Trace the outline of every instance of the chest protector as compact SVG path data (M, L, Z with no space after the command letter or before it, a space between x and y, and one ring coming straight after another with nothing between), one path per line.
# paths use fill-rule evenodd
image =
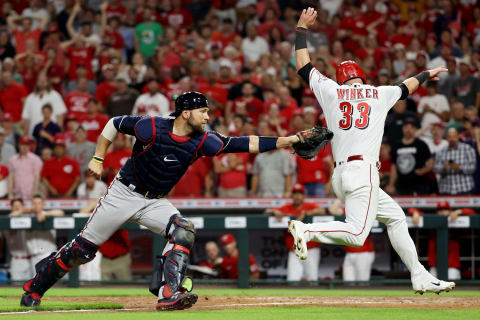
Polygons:
M197 155L207 135L206 133L200 133L187 137L177 136L172 133L173 123L173 119L167 119L158 117L141 119L135 126L135 132L137 139L134 145L132 155L121 170L119 174L138 188L155 193L167 194L181 178L187 170L191 163L197 159Z

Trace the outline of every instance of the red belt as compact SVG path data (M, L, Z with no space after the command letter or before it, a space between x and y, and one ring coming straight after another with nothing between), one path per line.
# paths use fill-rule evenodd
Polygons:
M18 259L30 259L34 257L39 255L40 254L35 254L35 255L19 256L12 256L13 258Z
M351 155L353 156L349 156L346 161L344 161L334 162L334 168L338 167L336 166L338 165L342 165L346 163L351 161L355 161L359 160L362 161L364 160L362 155ZM376 163L377 169L381 169L380 168L381 163L378 160Z

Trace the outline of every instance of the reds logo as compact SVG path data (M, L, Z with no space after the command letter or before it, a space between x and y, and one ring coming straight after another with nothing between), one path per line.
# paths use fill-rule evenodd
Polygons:
M63 170L64 172L69 174L73 172L73 166L71 165L67 165L63 167Z

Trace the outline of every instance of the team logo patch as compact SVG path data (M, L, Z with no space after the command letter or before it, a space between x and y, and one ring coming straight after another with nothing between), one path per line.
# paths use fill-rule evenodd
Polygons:
M71 165L67 165L63 167L63 170L64 172L69 174L73 172L73 166Z
M398 155L397 162L397 167L400 173L405 175L411 173L415 167L416 163L416 161L414 155L409 153L405 153L407 154L402 154Z

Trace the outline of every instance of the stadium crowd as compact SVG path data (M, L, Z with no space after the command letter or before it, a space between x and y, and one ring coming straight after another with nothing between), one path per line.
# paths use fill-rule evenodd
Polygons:
M0 9L0 106L2 111L0 134L1 161L0 172L0 197L29 199L38 192L49 198L99 197L131 153L131 137L119 136L105 159L104 182L86 178L86 167L94 152L97 137L110 117L125 115L167 116L172 110L175 97L185 91L194 90L206 94L211 106L209 128L226 135L284 135L311 127L318 121L323 121L322 110L313 93L296 74L293 44L297 19L306 2L316 7L319 13L317 22L308 35L309 48L313 63L325 76L334 77L336 65L345 60L354 60L361 64L372 85L392 84L428 68L444 65L450 70L438 82L428 83L405 101L398 101L388 117L381 152L382 185L390 194L445 194L452 195L478 193L480 186L480 117L480 5L474 0L377 1L373 0L289 1L257 0L65 0L5 0ZM307 196L321 196L332 193L329 182L333 161L329 148L325 148L313 161L303 160L286 151L274 151L254 156L228 154L213 159L200 158L188 171L170 195L184 197L220 196L225 197L289 197L296 181L305 186Z

